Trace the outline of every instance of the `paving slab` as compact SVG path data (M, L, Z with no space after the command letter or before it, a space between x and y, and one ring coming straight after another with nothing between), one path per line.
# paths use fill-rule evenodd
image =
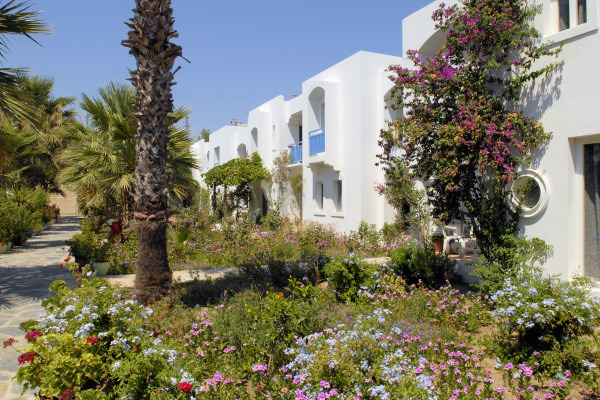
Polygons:
M24 245L13 248L0 256L0 343L12 337L19 341L12 346L5 349L0 345L0 400L35 399L34 391L28 391L21 396L22 388L12 378L18 369L18 350L24 349L27 344L23 333L19 328L20 323L29 319L36 319L42 311L41 302L50 295L49 285L56 280L63 280L73 288L74 283L69 271L65 269L59 269L59 264L63 263L68 254L68 249L64 242L79 231L79 217L60 217L56 224L50 226L45 230L29 239Z
M22 387L12 379L18 370L18 350L23 350L27 345L24 334L19 328L21 322L38 317L43 310L41 302L50 296L49 285L56 280L63 280L71 287L76 286L68 269L60 269L59 266L68 255L68 248L64 242L80 231L79 221L81 217L61 217L57 223L29 239L24 245L13 248L0 256L0 343L11 338L18 340L13 346L6 348L0 347L0 400L35 399L35 393L30 390L21 396ZM236 268L215 268L211 269L188 271L177 271L173 274L174 280L183 282L195 279L215 279L229 273L235 273ZM115 275L106 277L108 282L125 287L133 287L135 275Z
M238 273L239 269L237 268L213 268L209 269L195 270L173 271L173 281L186 282L196 279L202 280L209 279L216 279L228 274ZM123 287L133 288L134 284L135 274L126 274L122 275L108 275L104 277L109 283Z

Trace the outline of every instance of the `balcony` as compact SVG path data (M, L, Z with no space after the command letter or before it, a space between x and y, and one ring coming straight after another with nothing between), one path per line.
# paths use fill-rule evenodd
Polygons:
M313 155L325 152L325 134L324 127L309 132L309 155Z
M290 152L291 160L291 164L301 163L302 161L302 141L300 141L287 146L288 147Z

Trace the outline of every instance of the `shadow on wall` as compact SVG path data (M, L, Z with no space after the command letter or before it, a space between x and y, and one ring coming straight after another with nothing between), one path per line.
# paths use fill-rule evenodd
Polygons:
M548 75L541 78L523 88L520 104L528 116L536 121L540 121L546 112L556 101L560 99L561 93L560 86L562 82L562 73L564 65L564 61L559 63L554 71ZM546 152L552 138L533 151L531 162L531 168L535 169L539 167L542 158Z

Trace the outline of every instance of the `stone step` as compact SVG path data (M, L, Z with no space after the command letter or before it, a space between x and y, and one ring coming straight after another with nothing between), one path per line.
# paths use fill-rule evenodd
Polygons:
M64 197L59 194L50 194L50 205L55 204L59 207L61 216L78 216L80 215L77 208L77 197L75 193L64 190Z

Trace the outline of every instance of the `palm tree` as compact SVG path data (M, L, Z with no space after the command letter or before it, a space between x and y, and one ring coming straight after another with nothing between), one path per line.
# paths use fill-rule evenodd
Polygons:
M50 31L43 21L37 18L39 12L29 10L32 2L26 1L17 3L15 0L11 0L0 6L0 59L5 59L5 54L8 50L8 40L11 35L22 35L37 43L30 34L39 33L49 33ZM36 118L36 110L32 105L29 97L20 89L18 75L25 71L20 68L0 68L0 118L7 117L29 120L33 122ZM4 163L7 155L5 133L0 130L0 164Z
M78 194L78 201L83 208L104 203L118 215L126 226L132 216L136 153L135 152L135 122L131 117L136 91L128 85L112 82L104 88L99 88L99 97L93 97L83 94L80 106L87 114L89 125L69 132L69 144L61 156L61 162L64 166L59 175L59 180L68 188ZM173 199L184 200L191 196L190 189L195 186L191 171L198 166L191 152L192 141L189 131L173 124L169 132L169 155L167 163L168 170L173 177L171 194ZM190 111L182 107L171 113L173 123L188 117Z
M136 90L135 115L138 134L136 145L135 197L136 212L135 216L139 227L138 257L135 282L135 286L139 293L138 300L142 303L155 300L168 293L172 284L172 274L169 268L166 247L166 231L168 216L168 203L169 181L167 166L167 154L168 134L172 119L173 101L171 91L174 74L172 70L176 58L182 55L182 48L169 41L178 35L173 26L174 21L170 0L136 0L133 17L127 25L130 29L127 40L122 43L136 59L137 70L131 72L131 80Z
M35 111L36 119L32 120L6 116L0 119L0 129L3 133L4 147L6 154L0 167L2 186L21 184L31 188L36 187L53 190L57 190L56 177L58 170L57 155L66 145L63 132L71 128L75 122L75 113L71 106L74 101L74 97L53 97L52 93L54 82L53 78L32 76L18 75L19 91L29 98L29 105Z

